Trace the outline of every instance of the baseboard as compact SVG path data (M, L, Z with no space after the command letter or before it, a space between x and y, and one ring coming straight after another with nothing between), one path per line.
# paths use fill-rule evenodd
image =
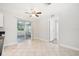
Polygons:
M49 42L49 40L48 39L40 38L38 39L44 41Z
M33 37L35 38L31 38L34 39L40 39L37 37Z
M17 44L16 42L14 43L4 44L4 47L11 46Z
M70 49L77 51L79 51L79 48L73 47L68 45L62 44L58 44L62 47L64 47Z

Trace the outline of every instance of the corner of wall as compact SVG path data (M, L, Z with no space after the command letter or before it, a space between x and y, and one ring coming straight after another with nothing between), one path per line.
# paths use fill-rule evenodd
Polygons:
M79 51L79 48L67 45L63 44L59 44L59 46L66 48L77 51Z

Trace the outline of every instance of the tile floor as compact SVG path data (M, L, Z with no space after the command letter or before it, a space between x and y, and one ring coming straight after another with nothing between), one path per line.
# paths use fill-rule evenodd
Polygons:
M72 55L74 56L77 55L75 56L79 55L79 51L75 51L61 47L56 44L53 44L45 41L37 40L31 40L33 41L29 40L25 40L25 41L18 44L12 46L4 47L3 57L4 56L72 56Z

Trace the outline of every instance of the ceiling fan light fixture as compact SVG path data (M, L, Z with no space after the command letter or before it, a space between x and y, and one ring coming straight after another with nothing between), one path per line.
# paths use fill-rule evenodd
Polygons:
M35 14L32 14L32 16L35 16Z
M36 14L35 16L38 17L40 16Z
M45 3L45 5L51 5L53 3Z
M31 14L30 12L25 12L26 14L30 14L30 17L33 17L31 16L35 17L39 17L40 13L41 14L43 13L39 11L40 10L36 8L32 8L31 10Z
M42 14L42 12L37 12L37 14Z

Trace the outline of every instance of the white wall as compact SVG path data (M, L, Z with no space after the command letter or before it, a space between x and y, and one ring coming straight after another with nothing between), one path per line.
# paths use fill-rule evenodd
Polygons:
M60 26L59 24L60 27L59 28L60 42L61 44L69 46L74 48L78 48L79 50L79 4L62 4L61 13L60 11L61 14L59 16L59 20Z
M39 38L40 40L44 40L48 41L49 39L49 20L48 22L49 18L47 17L43 17L39 19L39 24L38 22L39 26L38 24L39 30Z
M16 30L17 26L17 20L13 15L6 13L5 15L4 13L4 17L5 29L5 33L4 46L11 45L12 44L16 44L17 42L17 28Z
M64 4L55 4L50 6L48 10L49 10L51 6L52 11L49 11L51 12L47 15L52 15L53 14L57 16L59 21L59 38L60 44L66 46L71 47L77 49L79 49L79 4L76 3L76 4L71 3L73 4L66 4L62 3ZM39 37L40 39L49 40L49 24L48 20L50 17L45 16L41 18L40 18L39 22L40 20L39 25Z
M0 27L3 27L3 13L0 12Z
M4 13L0 12L0 31L4 31L4 25L3 14Z
M32 21L32 38L35 39L39 39L39 27L38 23L39 25L39 20L38 19L34 19L36 20Z

